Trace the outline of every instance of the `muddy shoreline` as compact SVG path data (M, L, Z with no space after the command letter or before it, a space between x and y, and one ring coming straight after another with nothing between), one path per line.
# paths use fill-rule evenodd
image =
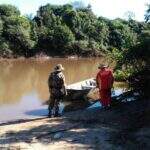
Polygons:
M150 101L146 100L139 100L125 103L121 103L113 107L109 110L103 110L98 107L96 108L75 111L64 114L64 116L59 118L42 118L37 120L20 123L5 125L0 125L0 148L16 148L24 149L22 148L31 149L35 149L39 148L44 149L100 149L108 150L110 149L125 150L131 149L133 150L142 149L146 150L150 149L150 143L149 145L150 135Z

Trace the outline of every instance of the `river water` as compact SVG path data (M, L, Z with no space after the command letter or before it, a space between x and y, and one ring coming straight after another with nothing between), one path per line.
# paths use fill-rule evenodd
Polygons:
M47 100L48 100L49 96L47 81L49 73L51 72L56 64L61 63L65 69L64 73L66 78L66 83L69 84L93 77L95 77L98 70L97 67L100 62L103 62L103 59L97 58L74 59L54 58L56 59L42 60L29 59L25 60L6 60L0 62L0 123L20 119L29 119L43 116L47 115L47 106L43 106L42 103Z

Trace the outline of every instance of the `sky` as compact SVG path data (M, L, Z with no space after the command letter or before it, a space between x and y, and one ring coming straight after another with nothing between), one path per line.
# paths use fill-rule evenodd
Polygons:
M122 18L126 19L126 15L125 17L126 12L130 11L134 13L135 15L135 19L139 21L143 21L144 20L144 16L147 6L146 8L146 4L150 4L150 0L83 0L82 1L86 6L87 4L91 4L93 12L98 16L102 16L110 19L121 18ZM31 14L35 15L39 7L48 3L62 5L67 3L71 3L75 1L80 1L82 0L79 0L0 0L0 4L11 4L17 6L21 12L22 15Z

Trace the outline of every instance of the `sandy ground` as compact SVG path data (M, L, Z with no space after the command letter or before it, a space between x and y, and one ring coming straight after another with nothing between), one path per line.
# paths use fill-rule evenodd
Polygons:
M47 118L39 119L32 121L26 121L22 123L9 124L5 125L0 125L0 150L18 150L22 149L37 150L84 150L90 150L94 149L99 150L149 150L150 148L150 101L135 101L137 102L132 102L115 106L109 110L103 110L99 108L95 108L87 110L80 110L68 113L66 113L63 117L57 118Z

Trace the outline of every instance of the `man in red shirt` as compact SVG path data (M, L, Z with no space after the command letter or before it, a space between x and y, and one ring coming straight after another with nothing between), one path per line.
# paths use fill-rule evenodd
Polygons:
M103 64L100 64L98 68L101 70L97 73L96 79L97 85L97 86L99 89L100 93L100 97L102 105L102 107L106 107L105 108L110 106L111 100L111 89L113 86L114 79L113 74L111 69L108 69L108 66Z

